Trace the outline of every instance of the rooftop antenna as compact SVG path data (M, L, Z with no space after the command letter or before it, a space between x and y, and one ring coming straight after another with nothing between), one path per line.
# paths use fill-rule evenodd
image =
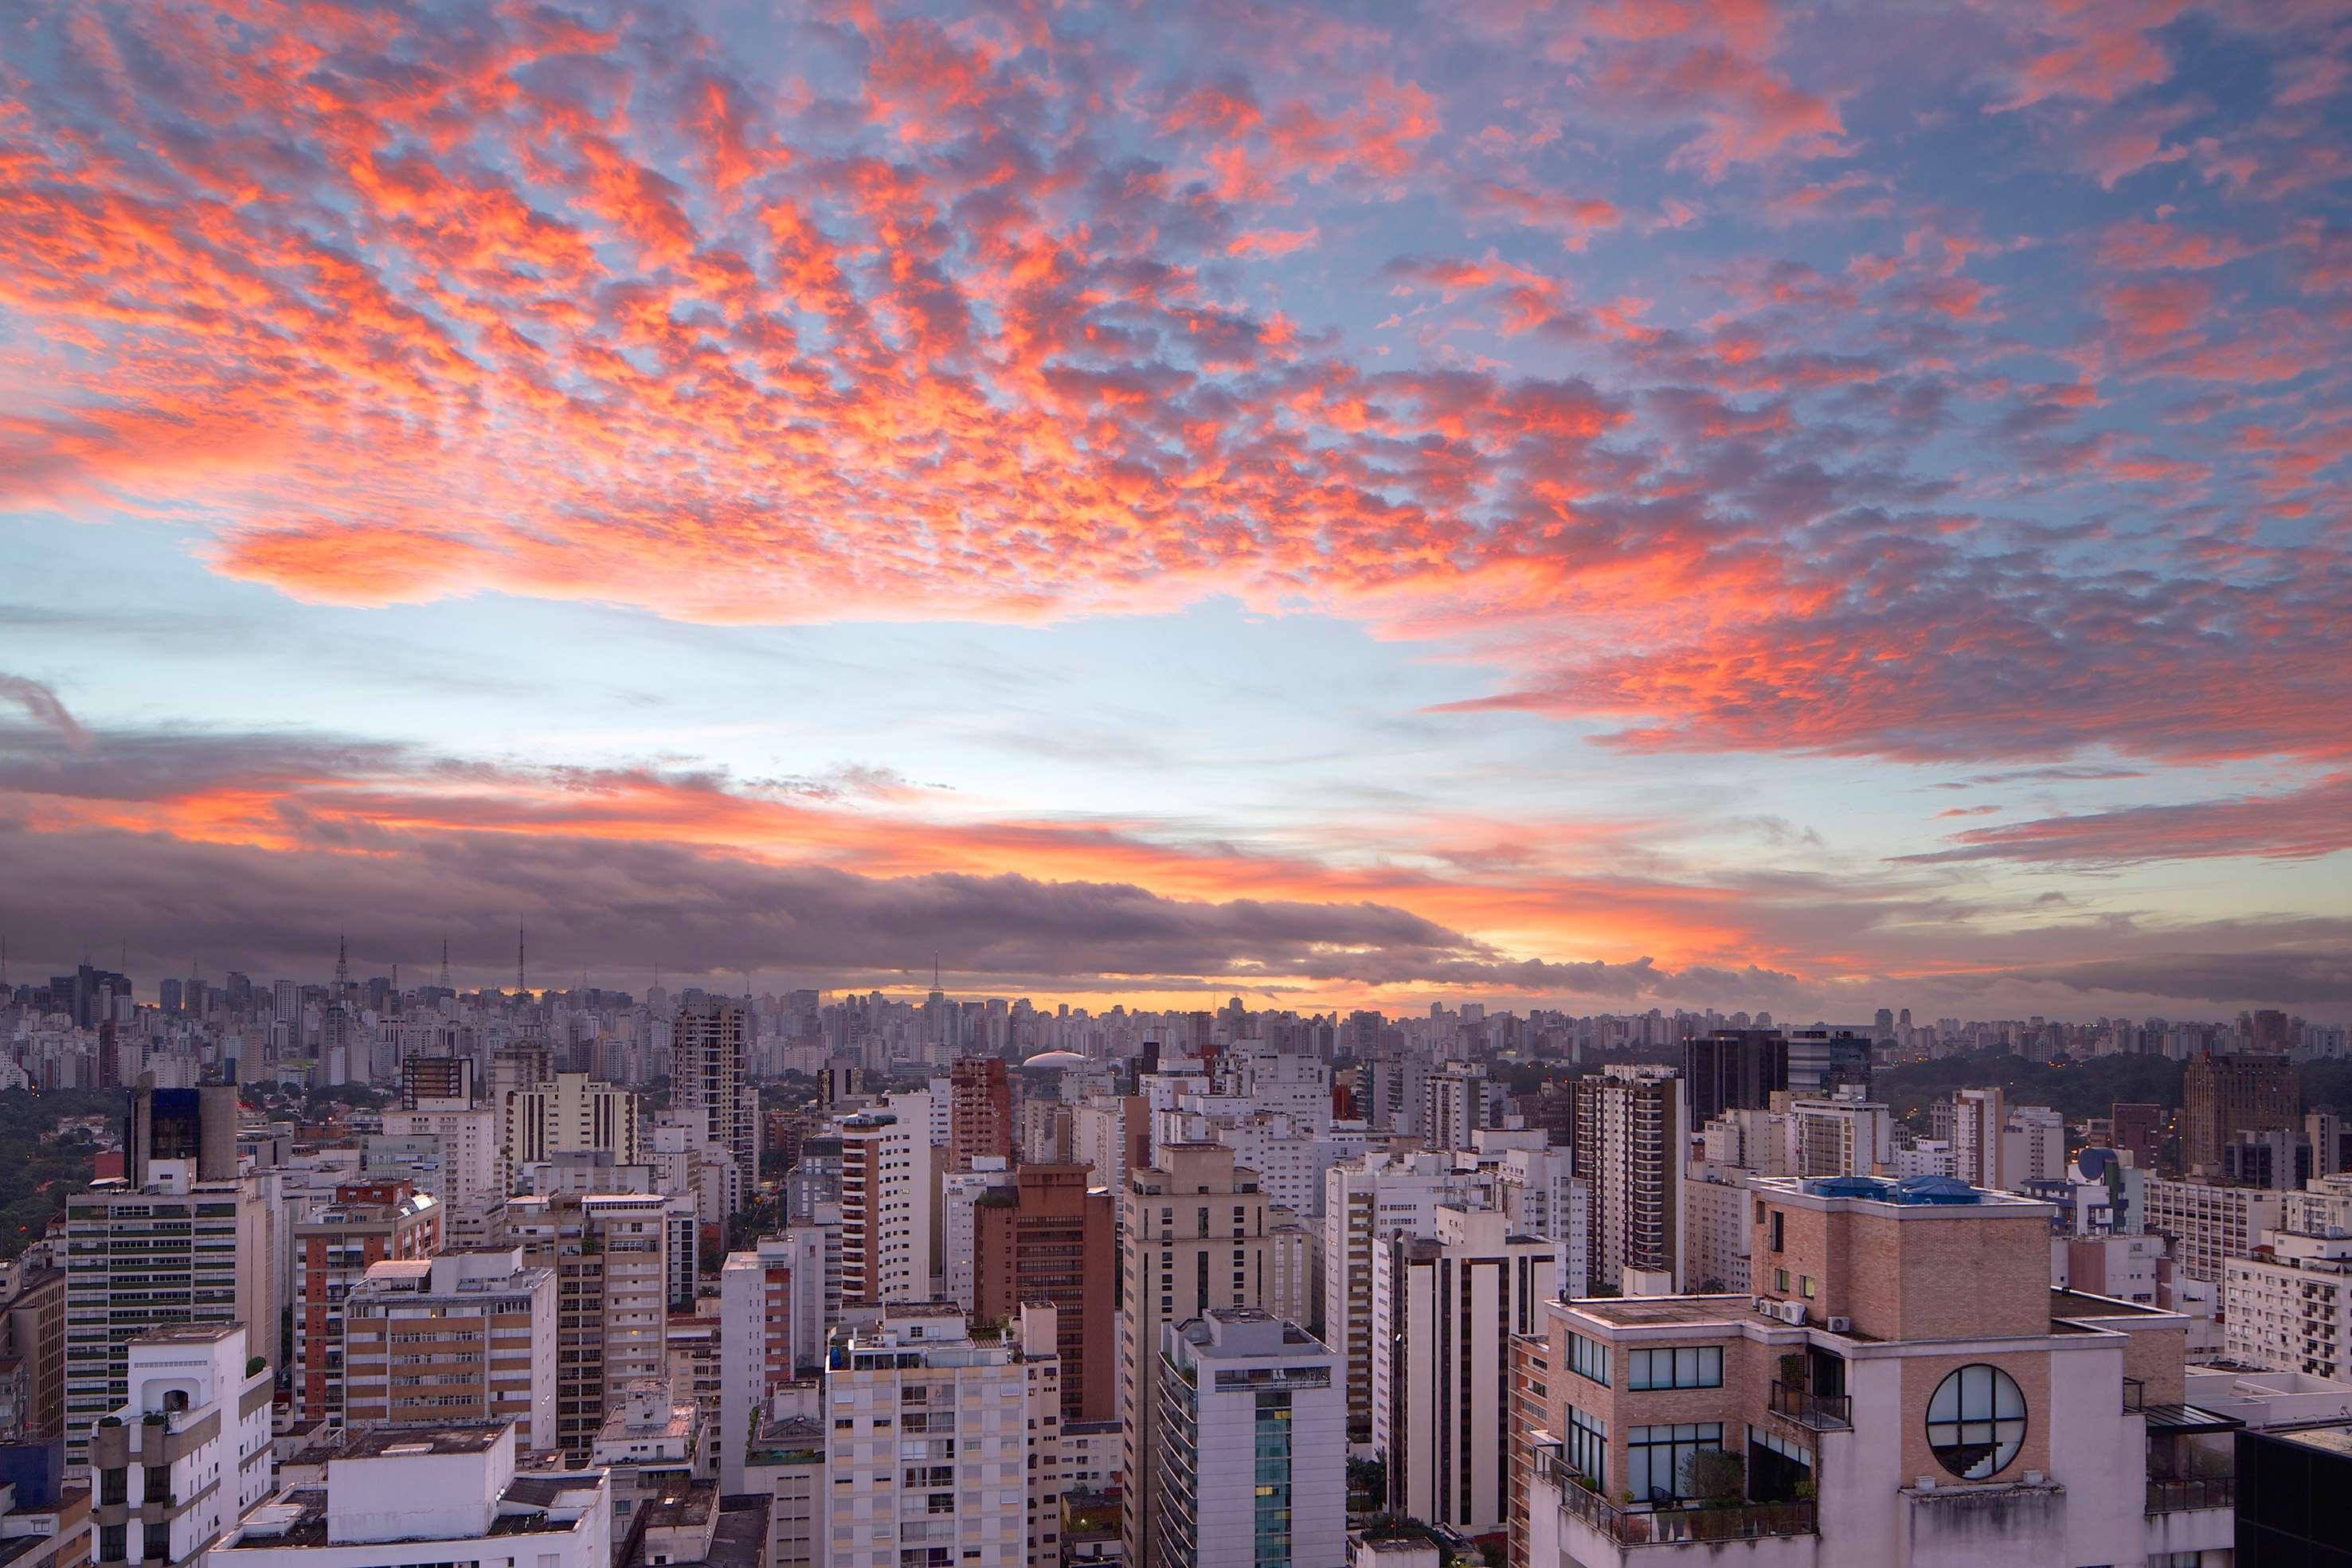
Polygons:
M438 980L439 988L449 989L448 945L446 935L441 943L441 961Z
M935 949L934 959L934 985L932 988L936 991L940 989L940 956Z
M517 987L518 992L527 994L526 975L524 961L524 929L522 921L519 918L518 926L518 951Z
M348 986L347 940L339 933L338 956L335 973L335 986L338 998L340 998Z

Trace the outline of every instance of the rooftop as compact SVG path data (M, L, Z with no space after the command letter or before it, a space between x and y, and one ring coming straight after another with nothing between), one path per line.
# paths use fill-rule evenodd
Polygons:
M2352 1430L2343 1427L2328 1427L2263 1434L2279 1440L2295 1443L2310 1448L2352 1458Z
M1748 1320L1753 1315L1750 1297L1745 1294L1613 1298L1578 1298L1564 1303L1574 1311L1611 1324L1624 1327L1700 1326Z
M488 1451L511 1424L505 1422L458 1423L438 1427L373 1427L350 1433L333 1457L342 1458L468 1454Z

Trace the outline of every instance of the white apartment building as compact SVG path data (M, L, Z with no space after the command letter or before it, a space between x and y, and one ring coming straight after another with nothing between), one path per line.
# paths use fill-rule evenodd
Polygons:
M2234 1363L2338 1380L2352 1373L2352 1239L2271 1231L2255 1255L2224 1261L2224 1326L2226 1354Z
M2004 1143L2002 1134L2009 1122L2005 1093L1999 1086L1958 1090L1953 1096L1953 1134L1951 1140L1957 1178L1976 1186L2004 1190L2010 1186L2003 1165Z
M859 1112L838 1119L834 1125L842 1144L842 1281L845 1303L856 1305L929 1300L934 1188L928 1094L892 1097L894 1109ZM901 1098L918 1102L904 1115L895 1107Z
M1685 1201L1686 1263L1694 1292L1746 1292L1749 1283L1749 1208L1747 1180L1755 1172L1703 1159L1688 1166L1683 1188ZM1590 1293L1588 1290L1561 1293L1563 1300Z
M1378 1242L1395 1235L1434 1236L1437 1207L1445 1202L1493 1205L1496 1183L1493 1173L1458 1167L1452 1155L1423 1151L1403 1155L1377 1154L1333 1166L1326 1175L1322 1226L1323 1326L1327 1343L1341 1356L1350 1437L1369 1458L1371 1428L1370 1378L1371 1341L1370 1312L1373 1255Z
M876 1324L838 1333L828 1352L824 1377L829 1489L821 1550L826 1568L1037 1568L1058 1562L1060 1483L1057 1336L1052 1310L1024 1311L1021 1326L977 1338L966 1315L947 1303L891 1302Z
M1475 1537L1501 1528L1507 1515L1504 1368L1511 1335L1535 1333L1558 1264L1555 1243L1515 1233L1498 1210L1444 1205L1438 1207L1435 1238L1393 1237L1375 1249L1371 1322L1372 1448L1386 1460L1388 1511Z
M512 1425L491 1423L356 1433L325 1461L323 1480L291 1484L256 1509L212 1551L210 1568L612 1568L612 1513L609 1481L604 1470L517 1472Z
M2021 1105L2010 1109L2003 1134L2002 1167L2007 1189L2022 1191L2028 1182L2062 1179L2067 1170L2067 1133L2063 1117L2051 1107Z
M1449 1062L1423 1082L1420 1134L1430 1147L1443 1149L1470 1147L1473 1133L1488 1125L1490 1109L1496 1097L1496 1086L1488 1079L1483 1064Z
M1346 1562L1346 1411L1335 1380L1339 1358L1298 1327L1251 1308L1214 1308L1202 1316L1164 1326L1160 1346L1166 1372L1160 1380L1155 1505L1148 1523L1155 1537L1154 1561L1193 1568L1261 1568L1268 1563L1337 1568Z
M2223 1279L2225 1260L2248 1255L2263 1232L2284 1228L2286 1195L2272 1191L2149 1176L2143 1185L2147 1206L2144 1228L2168 1238L2172 1262L2188 1278L2219 1284Z
M1842 1096L1826 1099L1793 1098L1786 1113L1791 1153L1789 1174L1803 1176L1873 1176L1891 1162L1893 1151L1893 1119L1889 1107L1884 1103ZM2060 1145L2063 1157L2063 1125Z
M126 1351L130 1399L90 1429L92 1561L101 1568L133 1563L148 1568L178 1568L199 1562L221 1534L269 1493L272 1375L248 1356L247 1334L241 1327L189 1326L156 1330L131 1342Z
M1572 1174L1573 1160L1568 1149L1549 1147L1505 1149L1495 1171L1495 1201L1517 1233L1541 1238L1555 1244L1558 1268L1550 1294L1571 1298L1588 1293L1590 1287L1590 1236L1591 1199L1591 1184Z
M2334 1232L2352 1233L2352 1175L2333 1174L2312 1178L2302 1190L2284 1194L2282 1219L2278 1228L2325 1238Z
M743 1491L744 1439L777 1389L792 1383L801 1368L816 1366L831 1327L825 1311L826 1234L823 1227L803 1224L727 1256L719 1276L722 1379L719 1429L712 1437L717 1469L724 1493Z
M662 1498L680 1495L710 1477L710 1459L699 1412L691 1397L679 1398L668 1377L639 1379L625 1391L621 1402L607 1417L591 1451L591 1467L607 1470L615 1530L625 1534L632 1515L639 1507Z
M730 1155L739 1176L734 1187L739 1196L757 1183L757 1098L747 1079L746 1054L749 1011L740 1001L712 997L684 1006L673 1020L671 1060L675 1105L688 1127L690 1141L697 1146L724 1151Z
M502 1183L509 1191L523 1166L550 1160L565 1151L600 1151L609 1154L614 1166L635 1166L646 1163L636 1094L625 1089L594 1081L586 1073L557 1072L551 1082L514 1090L505 1100Z
M953 1301L967 1312L972 1310L977 1289L975 1207L987 1191L1013 1188L1015 1180L1010 1160L999 1155L976 1155L970 1171L944 1173L940 1179L940 1207L944 1299Z
M428 1192L445 1206L506 1191L502 1163L504 1129L499 1111L488 1107L456 1109L387 1110L383 1113L383 1135L388 1139L431 1139L438 1156L430 1166L420 1166L415 1179L419 1191Z

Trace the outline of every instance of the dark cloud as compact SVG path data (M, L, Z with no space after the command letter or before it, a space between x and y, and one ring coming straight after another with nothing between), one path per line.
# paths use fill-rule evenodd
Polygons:
M0 700L20 707L33 721L77 749L86 746L88 736L50 686L29 679L0 673Z

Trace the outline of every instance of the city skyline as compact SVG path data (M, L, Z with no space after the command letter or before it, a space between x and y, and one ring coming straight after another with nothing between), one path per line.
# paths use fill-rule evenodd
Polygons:
M0 915L14 977L123 960L138 975L321 973L337 930L368 965L506 985L520 918L541 974L906 988L940 957L950 989L1095 1002L1242 995L1261 1008L1765 1009L1784 1019L1865 1017L1885 998L1927 1018L2352 1016L2352 682L2342 402L2352 290L2343 213L2352 29L2330 5L1925 7L1856 27L1842 5L1091 8L304 6L30 5L0 68Z

